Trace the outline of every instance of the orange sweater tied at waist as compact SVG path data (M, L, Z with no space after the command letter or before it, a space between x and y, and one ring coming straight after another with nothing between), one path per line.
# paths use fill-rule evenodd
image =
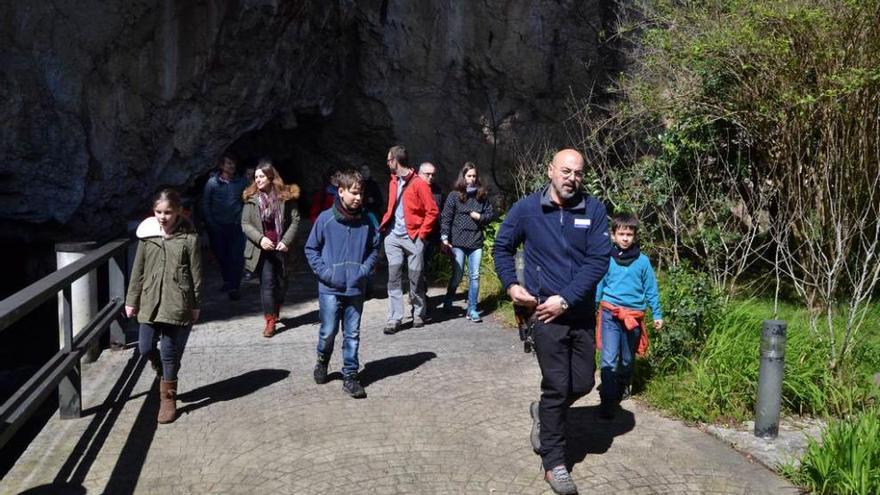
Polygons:
M630 332L639 327L641 331L637 345L636 354L643 357L647 352L648 346L648 334L644 319L645 315L644 311L637 310L614 305L605 301L600 301L600 309L597 315L596 334L596 348L601 350L601 330L602 320L601 313L603 309L608 310L614 318L622 321L625 329Z

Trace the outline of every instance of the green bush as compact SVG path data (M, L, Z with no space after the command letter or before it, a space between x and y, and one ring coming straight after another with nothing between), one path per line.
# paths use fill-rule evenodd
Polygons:
M692 270L684 264L673 267L661 276L659 284L664 314L664 329L652 332L648 359L651 366L656 372L665 372L675 369L680 362L698 354L705 344L709 332L722 312L724 307L722 295L716 290L708 276Z
M811 440L798 468L791 466L784 467L782 472L796 483L818 494L851 495L872 495L880 493L880 409L872 408L849 419L833 423L824 432L820 441Z

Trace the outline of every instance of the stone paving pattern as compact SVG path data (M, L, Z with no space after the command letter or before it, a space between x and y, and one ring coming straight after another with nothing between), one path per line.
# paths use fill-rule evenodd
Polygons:
M245 285L242 301L230 302L218 294L219 280L211 278L202 322L194 328L180 372L180 418L171 425L157 425L158 385L150 368L136 358L135 351L105 352L98 361L83 368L85 417L75 420L51 420L0 484L0 493L289 494L358 493L500 493L523 494L551 493L542 478L539 458L530 450L528 404L539 397L539 371L534 355L523 353L515 331L501 328L489 317L478 325L460 316L389 336L382 333L387 300L374 298L366 303L362 326L361 376L370 397L358 401L345 396L341 387L341 333L331 364L333 382L316 386L311 377L318 329L315 279L301 269L293 277L282 319L285 330L272 339L262 338L257 285ZM613 421L598 420L595 391L577 403L570 413L569 456L581 493L661 494L765 494L798 493L788 482L706 434L659 415L632 400L623 403L624 411ZM430 293L439 300L440 288Z

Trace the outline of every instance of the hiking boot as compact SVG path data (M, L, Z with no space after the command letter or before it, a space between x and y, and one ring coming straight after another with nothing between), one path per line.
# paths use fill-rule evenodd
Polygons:
M400 330L401 325L401 321L390 321L385 324L383 331L384 334L389 335L396 333Z
M539 401L533 401L530 405L530 414L532 421L532 426L530 434L530 443L535 454L540 454L541 443L540 442L540 429L539 406Z
M425 326L425 323L423 318L418 317L414 317L413 320L413 328L421 328Z
M476 311L469 311L467 314L466 318L471 321L477 323L482 321L480 314Z
M328 379L328 363L319 358L314 368L313 374L314 380L316 384L323 384L327 383Z
M176 409L177 381L167 381L161 378L160 383L160 406L157 419L157 422L161 424L165 424L173 422L176 418Z
M545 480L550 486L554 493L561 495L574 495L579 492L568 471L564 465L559 465L545 472Z
M359 399L368 397L365 390L357 380L354 376L345 376L343 383L343 390L349 395L353 398Z

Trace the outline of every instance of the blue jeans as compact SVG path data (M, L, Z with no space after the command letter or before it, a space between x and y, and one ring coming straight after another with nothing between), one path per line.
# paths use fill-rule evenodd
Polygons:
M180 368L182 356L191 330L191 326L182 326L160 323L141 323L139 329L139 337L138 348L141 356L155 351L155 341L159 339L159 350L162 367L162 378L167 381L175 381Z
M319 315L321 322L317 346L318 359L324 362L329 361L333 351L335 339L341 320L343 332L343 365L342 372L345 377L357 375L359 367L358 355L360 324L364 298L360 296L342 296L327 294L319 294Z
M216 224L209 227L209 234L212 250L220 266L223 283L222 291L238 290L244 267L244 256L245 238L240 224Z
M477 313L477 305L479 292L480 272L479 274L482 255L482 249L469 249L454 247L452 249L454 258L453 273L448 286L445 301L446 306L451 306L456 290L461 281L463 274L465 259L467 257L469 279L468 290L468 305L467 310L468 314Z
M600 396L603 402L615 402L619 400L622 387L627 386L632 377L634 364L634 356L640 334L639 327L630 332L626 330L622 321L615 318L608 309L601 309L601 336L602 344L600 364L601 374L601 385Z

